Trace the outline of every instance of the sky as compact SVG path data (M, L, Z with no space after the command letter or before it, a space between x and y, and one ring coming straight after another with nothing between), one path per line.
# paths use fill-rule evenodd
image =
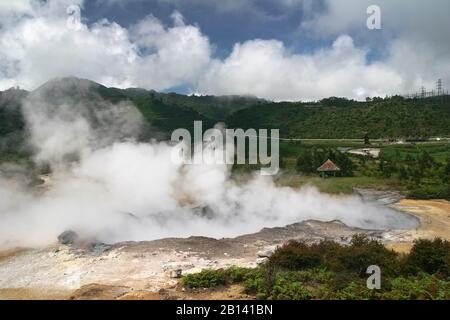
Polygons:
M442 78L445 88L450 87L450 2L446 0L414 1L406 0L120 0L0 0L0 91L15 86L31 90L56 77L76 76L119 88L135 87L187 94L236 95L252 95L275 101L308 101L337 96L363 100L369 96L381 96L417 92L423 85L429 90L434 89L437 79ZM371 4L380 7L381 29L370 30L367 26L367 9Z

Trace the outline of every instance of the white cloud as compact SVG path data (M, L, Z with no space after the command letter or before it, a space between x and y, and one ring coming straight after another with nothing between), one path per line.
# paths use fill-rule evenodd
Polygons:
M131 29L131 35L134 45L145 50L149 50L155 53L146 55L146 54L139 55L132 67L131 71L135 78L134 80L138 85L158 90L165 89L175 86L185 84L193 84L208 66L211 55L211 47L208 38L203 35L197 27L184 24L182 14L176 13L173 15L175 26L166 30L157 19L150 17L140 22Z
M25 17L19 21L10 24L0 31L0 73L3 79L0 84L3 88L16 85L31 89L54 77L72 75L88 78L106 85L123 87L132 86L142 86L160 90L193 82L209 60L210 54L210 46L207 37L203 36L197 27L184 25L180 14L174 16L174 27L167 27L154 17L149 16L128 30L115 23L104 20L89 26L82 24L80 30L74 30L67 27L66 7L59 11L55 10L54 1L50 1L47 6L34 9L32 17Z
M450 83L450 38L446 30L450 30L450 20L448 16L450 9L450 2L446 0L435 0L431 2L402 0L379 0L374 3L372 0L342 0L338 1L324 0L326 10L309 14L311 18L301 23L301 32L312 34L320 38L335 37L343 33L347 33L357 38L362 42L369 43L373 45L383 45L383 42L387 43L385 65L401 75L403 86L395 89L406 90L417 90L420 86L424 85L432 89L437 78L442 78L446 84ZM369 31L366 27L367 16L366 12L367 6L377 4L381 10L382 31Z
M212 94L254 94L258 96L280 100L313 99L319 97L336 95L353 97L361 99L367 96L384 94L398 88L402 81L400 75L381 64L368 65L365 58L366 52L355 47L352 39L348 36L340 36L330 48L323 49L311 54L300 55L290 53L280 41L272 41L256 40L237 45L229 57L224 61L216 61L199 84L203 91Z
M368 48L356 44L373 42L374 33L370 33L365 27L367 1L325 1L326 11L321 11L309 1L285 0L281 5L287 8L304 7L308 19L301 25L301 30L325 39L332 39L332 44L308 53L294 53L282 42L275 40L250 40L236 45L228 57L221 59L214 58L214 47L198 26L186 24L181 13L175 12L172 16L174 22L172 26L166 26L153 16L149 16L127 29L114 22L104 20L90 25L82 24L80 31L67 28L67 5L75 1L49 1L45 4L36 0L23 0L12 6L0 4L0 16L9 17L0 31L0 89L18 85L31 90L51 78L72 75L91 79L109 86L127 87L134 86L162 90L184 85L194 92L209 94L251 94L270 99L281 100L317 99L333 95L360 99L370 95L396 94L416 90L422 85L431 88L437 78L442 77L445 83L450 83L450 44L446 30L450 28L450 23L445 14L450 2L437 0L436 6L400 1L379 1L382 11L383 37L387 44L382 61L367 61ZM253 7L254 1L232 1L224 4L215 1L207 3L223 10L239 10L239 6ZM200 0L189 0L194 4L208 5ZM160 0L178 4L179 0ZM76 0L76 4L83 5L83 0Z
M31 13L32 11L31 4L30 2L25 0L9 1L5 0L1 0L0 3L0 17L2 18L1 22L3 19L12 15L16 15L20 16L27 13Z

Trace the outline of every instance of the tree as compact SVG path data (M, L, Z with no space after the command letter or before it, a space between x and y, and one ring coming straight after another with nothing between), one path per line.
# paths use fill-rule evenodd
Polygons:
M446 166L445 164L444 169L442 177L442 181L445 183L450 184L450 158L448 158L447 161Z
M302 152L300 154L298 158L297 157L296 169L301 172L306 173L312 173L314 170L314 168L310 151L306 149Z

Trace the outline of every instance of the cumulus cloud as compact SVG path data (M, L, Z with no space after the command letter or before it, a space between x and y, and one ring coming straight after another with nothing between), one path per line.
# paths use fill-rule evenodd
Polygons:
M132 40L134 44L141 53L132 65L131 72L134 77L134 82L138 85L159 90L181 85L194 83L201 75L207 67L209 63L211 55L211 47L208 38L203 35L197 27L184 24L183 17L179 12L175 12L172 16L174 23L174 27L166 29L155 17L149 17L133 26L130 31ZM149 54L144 53L147 51L154 52Z
M369 44L373 47L386 46L384 53L384 63L390 69L398 73L402 78L402 85L399 89L404 91L415 90L424 85L430 89L434 88L437 78L442 78L445 83L450 83L450 43L448 33L443 30L450 30L450 21L447 16L450 11L450 2L443 0L435 0L428 2L401 0L394 1L386 0L380 0L375 2L368 0L342 0L338 1L324 0L322 10L317 10L309 14L307 19L301 23L300 32L305 32L320 38L331 38L344 34L350 34L361 42ZM369 31L366 27L366 9L373 4L379 5L381 12L382 29L378 31Z
M351 37L344 35L336 39L331 47L319 50L312 54L293 54L279 41L255 40L236 45L228 58L223 61L215 61L200 83L200 87L207 93L216 94L254 94L258 96L280 100L295 100L299 98L310 100L320 97L334 95L361 98L392 93L402 85L402 77L386 65L381 63L367 64L366 59L366 51L355 46Z
M20 0L13 5L0 4L0 14L3 24L0 30L0 88L4 89L16 85L31 89L54 77L73 75L94 80L108 86L125 87L143 87L148 89L163 90L180 87L202 94L250 94L273 100L308 100L334 96L363 99L367 96L406 93L417 90L422 86L433 87L437 78L443 78L444 83L450 83L450 44L446 30L450 28L446 14L450 5L448 1L438 0L433 4L405 1L379 1L382 11L382 31L369 31L366 27L366 9L370 2L349 0L336 1L284 0L276 4L287 10L303 8L304 16L299 28L299 37L317 36L325 44L312 49L308 46L294 50L280 40L256 39L235 44L229 56L220 59L214 56L214 45L198 26L185 23L181 12L173 12L173 25L167 26L151 15L126 28L112 21L103 20L88 24L82 20L78 31L67 27L67 5L74 3L82 6L84 1L54 1ZM258 9L256 1L210 1L188 0L194 6L210 6L223 11ZM161 2L171 3L181 10L186 10L186 2L175 0L157 0ZM381 52L376 60L370 55L374 47Z
M106 85L119 87L142 86L159 90L194 82L208 61L211 49L207 37L203 36L197 27L184 25L181 15L174 14L174 27L167 27L154 17L149 16L127 30L116 23L105 20L99 21L89 26L81 22L79 30L68 28L66 7L60 3L57 7L56 1L52 0L34 9L31 16L25 16L19 20L11 23L0 30L0 73L2 77L0 84L3 88L18 85L31 89L54 77L73 75L91 79Z

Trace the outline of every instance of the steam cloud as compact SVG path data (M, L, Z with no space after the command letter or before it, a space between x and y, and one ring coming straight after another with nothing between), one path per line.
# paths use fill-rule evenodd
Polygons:
M255 176L247 182L239 183L231 179L229 168L224 165L199 165L183 166L172 161L172 146L164 142L141 143L134 139L142 124L141 116L135 108L127 103L113 104L102 100L79 102L31 94L22 105L29 133L29 142L34 151L36 163L48 163L52 169L51 179L46 187L28 187L19 167L0 167L0 246L36 246L51 243L64 230L73 229L82 236L108 242L149 240L167 237L209 236L214 238L227 237L258 231L264 227L282 226L308 219L315 219L323 221L339 220L351 226L380 229L412 226L413 222L406 217L388 208L365 203L359 197L336 197L323 194L310 187L299 190L276 186L270 177Z

